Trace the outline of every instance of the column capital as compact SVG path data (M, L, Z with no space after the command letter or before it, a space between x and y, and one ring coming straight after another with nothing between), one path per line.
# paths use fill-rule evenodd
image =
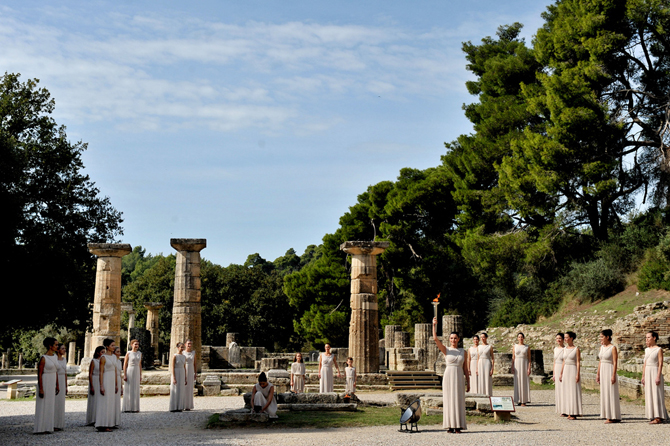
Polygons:
M132 248L130 244L97 243L89 243L87 245L89 252L99 257L122 257L132 252Z
M206 247L206 239L200 239L178 238L174 238L170 240L171 246L178 251L185 251L198 252Z
M145 302L144 305L145 308L149 310L157 310L163 307L164 306L162 303L154 302Z
M340 249L345 252L349 254L356 255L378 255L382 253L390 246L390 242L361 241L346 241L340 245Z

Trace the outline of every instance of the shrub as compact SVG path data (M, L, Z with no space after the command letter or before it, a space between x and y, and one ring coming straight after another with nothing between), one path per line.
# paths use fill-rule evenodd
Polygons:
M585 263L574 263L569 272L564 279L565 288L570 291L575 292L576 296L582 301L593 301L608 298L621 291L625 288L625 277L622 271L612 262L601 257Z
M670 290L670 278L668 273L670 268L670 264L668 262L663 256L659 255L658 250L654 249L649 251L641 268L638 277L638 289L641 291L647 291L653 289L659 289Z

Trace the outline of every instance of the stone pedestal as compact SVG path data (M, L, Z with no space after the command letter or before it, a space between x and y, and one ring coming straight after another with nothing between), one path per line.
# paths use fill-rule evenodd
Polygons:
M76 365L75 359L76 351L76 341L75 343L74 341L69 343L68 352L68 356L67 365L72 365L72 366Z
M287 370L281 369L272 369L267 372L268 381L274 385L276 393L282 393L290 391L290 374Z
M458 333L460 340L458 346L459 348L463 348L463 331L462 316L458 315L443 315L442 322L443 322L442 331L443 342L446 347L450 346L449 341L449 337L452 332Z
M90 253L98 256L96 270L96 280L93 310L93 330L89 350L85 354L88 358L92 357L93 351L97 346L102 345L104 340L108 338L113 339L118 346L120 342L121 294L121 273L122 267L121 258L133 251L130 244L91 243L87 245Z
M289 358L262 358L260 362L261 363L260 370L263 372L267 372L271 370L286 370L289 364Z
M401 325L387 325L384 329L385 348L389 349L391 348L395 348L395 332L401 332Z
M221 390L221 381L217 375L210 374L206 376L202 384L203 386L203 396L220 396Z
M206 247L206 239L170 239L170 245L177 250L175 276L174 300L173 304L170 349L170 357L177 352L176 342L184 342L191 339L195 353L195 367L197 372L201 372L201 352L202 348L201 331L201 290L200 267L200 251Z
M351 271L351 296L350 303L352 308L349 336L349 352L358 373L375 373L379 371L379 328L377 294L377 277L376 256L384 252L390 244L389 242L349 241L341 244L340 249L352 256Z
M410 347L410 333L406 332L399 331L394 333L394 345L396 349L402 348L406 348Z
M144 305L147 310L146 324L146 328L150 333L150 348L152 348L154 353L153 357L157 359L159 358L159 310L164 306L160 303L152 302L145 302ZM143 349L149 348L149 346L140 346Z

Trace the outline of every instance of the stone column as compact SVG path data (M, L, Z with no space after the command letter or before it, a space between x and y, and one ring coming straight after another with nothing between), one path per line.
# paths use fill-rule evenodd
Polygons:
M238 338L239 340L239 333L227 333L226 336L226 347L228 347L228 349L233 342L238 344L239 346Z
M451 332L458 332L460 340L458 344L459 348L463 348L463 332L462 315L443 315L442 322L443 322L442 329L442 341L445 346L449 346L449 337Z
M159 311L163 306L163 304L155 302L145 302L144 306L147 310L146 325L146 329L151 333L151 347L154 351L154 358L159 359ZM145 348L145 346L141 346L141 348Z
M406 348L410 347L410 333L406 332L399 331L394 333L394 345L396 349L402 348Z
M75 360L76 356L76 341L75 343L74 341L69 343L68 352L68 356L67 365L70 366L75 366L76 364Z
M339 248L352 256L351 271L351 297L350 302L352 311L349 335L349 354L353 359L354 365L358 373L377 373L379 369L379 328L377 295L377 276L376 257L389 247L390 242L352 241L346 241Z
M193 348L195 352L195 366L197 371L201 372L201 351L202 347L201 334L201 291L200 268L200 251L206 247L206 239L170 239L171 246L177 250L175 277L174 300L173 304L170 349L171 356L177 351L176 342L184 342L189 339L193 342Z
M387 325L384 329L385 348L389 349L390 348L395 348L395 337L394 332L401 332L401 325Z
M419 358L421 366L425 370L432 370L437 357L437 353L438 351L437 346L432 337L432 324L415 324L415 348L417 351L417 358Z
M96 270L96 280L93 310L93 329L90 346L90 351L86 351L86 356L91 358L96 347L103 344L104 339L108 338L113 339L118 346L120 341L121 291L121 271L122 267L121 258L133 251L130 244L90 243L87 247L91 253L98 256Z

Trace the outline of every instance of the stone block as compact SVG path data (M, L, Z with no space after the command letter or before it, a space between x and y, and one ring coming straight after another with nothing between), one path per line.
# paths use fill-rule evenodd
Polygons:
M140 394L146 396L166 395L170 395L170 385L140 385Z
M249 412L230 411L219 414L219 421L224 422L244 422L263 423L267 423L269 420L269 414L265 413L253 413Z
M203 390L203 396L217 396L221 394L221 381L217 375L208 374L202 384Z

